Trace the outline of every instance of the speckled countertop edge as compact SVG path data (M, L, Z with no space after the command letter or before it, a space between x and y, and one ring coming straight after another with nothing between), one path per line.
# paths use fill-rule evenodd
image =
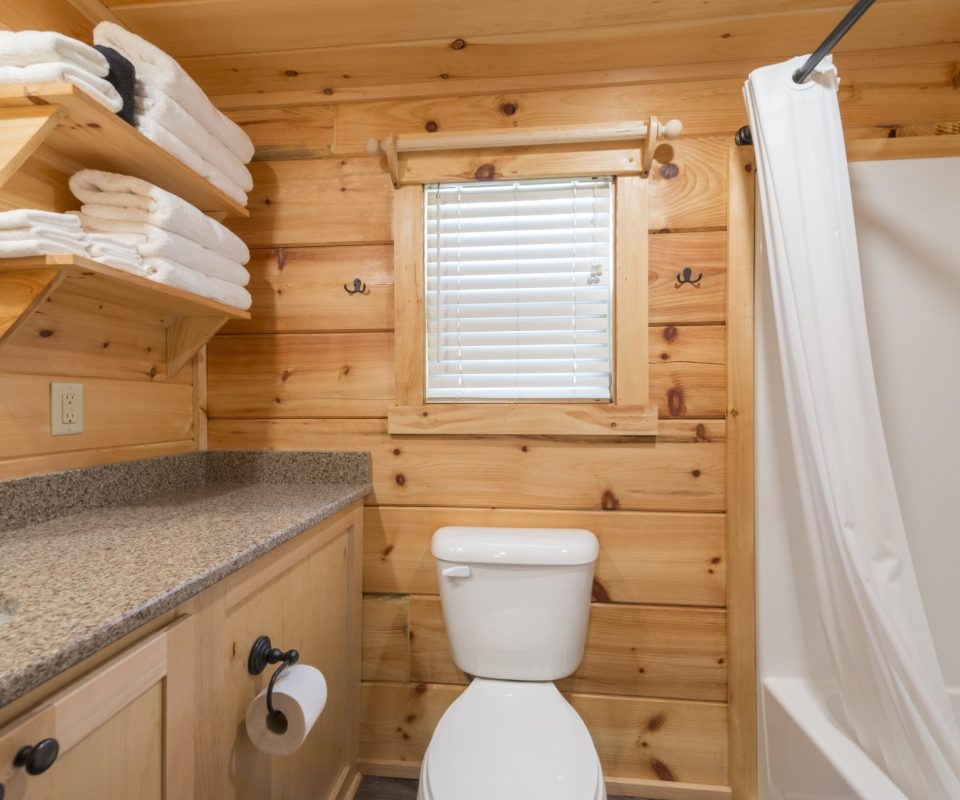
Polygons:
M0 658L0 708L16 699L178 605L313 526L372 493L367 454L341 454L361 457L344 470L320 471L324 478L340 478L335 483L306 480L301 468L316 455L299 453L284 461L281 454L266 454L266 466L259 453L235 454L205 470L199 481L195 465L176 463L170 465L188 478L178 486L163 485L165 492L133 497L126 502L91 508L65 515L0 533L0 553L5 553L5 546L29 546L29 537L70 524L73 519L95 527L97 517L107 519L137 512L138 504L164 500L170 503L186 491L194 513L206 512L207 496L216 497L257 494L257 524L263 524L263 535L246 531L242 537L256 537L231 551L229 539L222 543L228 551L215 560L184 570L187 574L148 597L102 614L91 624L71 626L71 615L82 619L83 608L52 615L47 631L19 625L16 607L10 621L0 625L0 653L21 653L12 664L2 664L11 658ZM258 520L264 515L273 516L269 505L272 495L279 495L277 516L284 519L274 529ZM95 592L101 576L89 575L89 590ZM154 469L159 459L142 462L144 470ZM226 529L234 528L233 517L224 520ZM0 612L4 601L3 587L0 583ZM206 454L188 454L187 459L203 458ZM292 481L291 469L299 475L300 481ZM208 519L217 520L215 510ZM48 641L54 630L56 641ZM68 478L75 483L76 474Z

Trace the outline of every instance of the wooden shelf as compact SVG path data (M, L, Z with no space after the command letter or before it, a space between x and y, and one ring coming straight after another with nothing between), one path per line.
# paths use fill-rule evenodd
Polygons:
M248 312L123 271L80 256L66 255L50 255L38 257L0 260L0 350L45 302L55 297L79 308L88 308L93 299L99 312L109 307L145 323L152 323L165 329L167 379L174 377L229 319L250 319Z
M73 84L66 83L25 85L0 85L0 187L6 187L7 182L26 166L29 180L41 183L59 182L62 186L52 199L62 205L66 197L64 178L83 168L99 169L139 177L178 195L205 212L247 217L249 211ZM24 190L19 186L1 204L8 208L22 206Z

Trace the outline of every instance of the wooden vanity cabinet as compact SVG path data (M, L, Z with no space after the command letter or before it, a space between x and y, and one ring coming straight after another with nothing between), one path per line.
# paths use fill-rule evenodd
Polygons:
M6 800L170 800L193 797L194 777L190 735L194 677L189 651L182 649L190 642L192 618L185 616L151 635L66 688L53 695L0 731L0 779ZM15 766L17 755L25 747L35 748L25 763Z
M360 779L357 770L360 694L362 506L357 502L200 593L168 615L173 620L147 633L114 657L92 657L82 677L65 686L59 678L30 694L42 699L17 717L0 716L7 724L0 729L0 780L4 800L297 800L345 800L353 796ZM254 748L245 732L245 713L250 702L265 687L275 667L270 665L260 676L251 676L246 668L250 649L259 635L268 635L276 647L299 650L302 663L319 667L328 682L328 699L324 712L299 751L287 757L268 757ZM60 754L40 775L29 775L26 766L14 766L15 756L25 746L35 746L47 739L56 739Z

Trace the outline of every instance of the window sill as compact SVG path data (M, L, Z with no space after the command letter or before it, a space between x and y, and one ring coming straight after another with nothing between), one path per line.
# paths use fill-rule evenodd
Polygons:
M658 418L656 405L620 405L584 403L517 403L501 404L479 403L437 403L428 405L391 407L388 411L388 434L464 435L526 435L537 436L648 437L657 436Z

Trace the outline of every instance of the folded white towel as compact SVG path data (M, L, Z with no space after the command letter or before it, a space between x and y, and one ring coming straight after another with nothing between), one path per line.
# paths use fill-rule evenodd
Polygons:
M155 86L179 104L184 110L224 144L241 162L247 163L253 158L254 148L252 142L242 129L217 110L205 93L176 61L160 49L136 35L113 23L105 21L98 24L94 30L94 43L114 48L134 64L139 79L146 85Z
M95 170L82 170L69 179L70 188L74 195L84 203L84 211L103 219L150 224L192 240L234 262L245 264L250 258L249 250L240 238L220 223L204 214L198 209L175 195L138 178Z
M186 238L151 225L105 220L83 213L81 216L82 224L87 231L140 234L146 237L145 241L137 246L138 251L145 260L154 257L162 258L177 262L208 276L243 286L249 282L249 274L244 267Z
M28 31L0 31L0 66L24 67L29 65L50 62L66 62L74 64L98 77L106 77L109 72L109 64L104 55L90 46L82 42L52 31Z
M16 229L0 229L0 241L22 241L32 239L47 239L51 241L62 241L69 244L83 244L87 239L82 231L76 231L60 227L40 224Z
M88 243L106 247L111 247L119 250L132 252L139 255L138 247L146 242L147 237L143 235L111 232L107 233L87 232L86 236Z
M243 310L248 309L252 303L252 298L248 291L242 287L204 275L181 264L164 259L151 259L148 265L148 278Z
M14 209L7 211L0 212L0 230L14 230L37 225L52 226L74 231L82 236L82 227L80 221L73 213L59 213L33 209Z
M185 142L151 119L139 118L137 122L137 129L144 135L240 204L245 206L248 200L247 193Z
M220 140L211 134L176 102L161 91L153 87L142 87L138 84L139 93L135 101L135 118L139 128L141 120L150 120L181 141L243 191L248 192L253 188L253 180L249 170Z
M24 67L0 66L0 84L32 84L68 82L77 86L93 98L114 112L119 112L123 105L123 100L111 83L70 62L45 62Z
M119 269L126 272L144 277L148 277L148 269L142 260L133 260L114 253L110 251L106 251L91 247L88 252L91 259L103 264Z
M0 242L0 258L11 258L28 257L52 254L69 254L87 256L87 250L83 243L75 244L38 238L15 241L6 241Z

